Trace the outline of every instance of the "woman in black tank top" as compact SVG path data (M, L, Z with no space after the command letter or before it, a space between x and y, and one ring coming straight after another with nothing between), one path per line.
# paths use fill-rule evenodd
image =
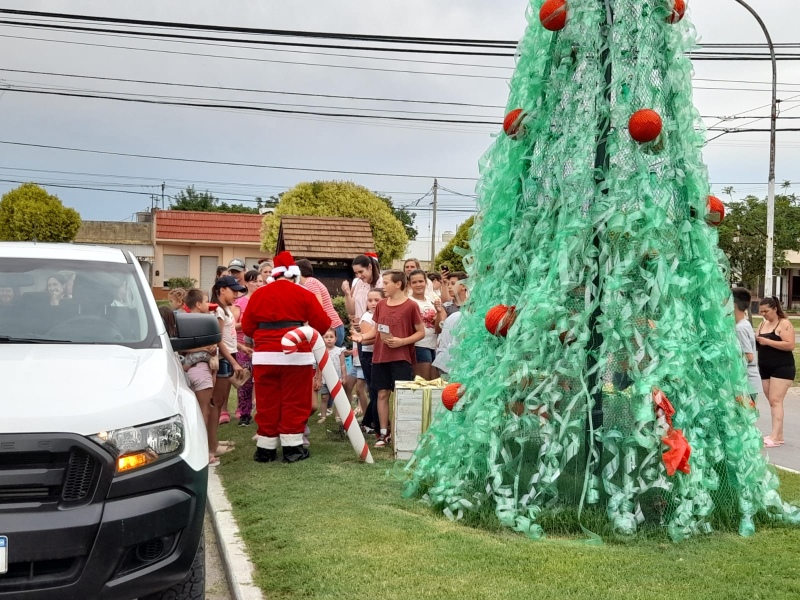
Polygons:
M795 336L794 329L784 313L777 297L771 297L762 299L758 310L764 319L759 327L756 338L759 371L761 376L763 389L770 405L772 427L769 435L764 437L764 445L768 448L778 447L784 443L783 424L784 415L783 402L787 391L792 384L796 374L793 352L795 345Z

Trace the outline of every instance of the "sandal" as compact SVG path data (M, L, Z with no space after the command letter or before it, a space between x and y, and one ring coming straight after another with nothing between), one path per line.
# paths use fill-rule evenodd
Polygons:
M320 416L317 422L319 424L320 424L324 423L327 417L328 416Z
M219 457L230 452L234 450L234 448L229 446L226 446L218 445L217 449L214 453L213 452L214 456Z
M777 441L773 440L770 436L765 436L764 439L764 447L767 448L776 448L784 444L784 441Z
M208 466L210 467L214 467L219 465L220 463L220 459L213 455L210 455L209 460Z
M233 440L221 440L218 442L218 446L228 447L233 448L236 446L236 442Z

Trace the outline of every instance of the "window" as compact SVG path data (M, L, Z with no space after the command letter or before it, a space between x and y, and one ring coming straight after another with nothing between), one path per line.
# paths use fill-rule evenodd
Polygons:
M258 261L261 260L261 257L247 257L249 258L245 258L245 262L247 270L257 269Z
M218 256L200 256L200 275L199 288L207 292L209 291L215 282L216 272L217 267L219 264L219 260Z
M67 260L4 258L0 260L0 335L9 338L3 341L44 339L59 342L82 344L109 344L140 348L152 345L155 331L135 268L132 264Z
M164 254L164 264L163 279L166 281L174 277L189 277L189 255L184 255Z

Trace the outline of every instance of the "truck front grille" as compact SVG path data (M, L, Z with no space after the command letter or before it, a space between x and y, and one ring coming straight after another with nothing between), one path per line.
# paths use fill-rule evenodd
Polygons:
M53 503L71 504L80 503L88 499L99 477L100 466L96 458L80 447L72 447L63 451L45 452L36 451L10 452L0 452L0 506L14 504L43 505Z

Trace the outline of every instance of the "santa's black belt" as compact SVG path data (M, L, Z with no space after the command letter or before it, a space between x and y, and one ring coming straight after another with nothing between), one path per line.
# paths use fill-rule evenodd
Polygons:
M275 322L262 322L258 324L258 329L277 330L298 327L302 326L306 323L299 321L277 321Z

